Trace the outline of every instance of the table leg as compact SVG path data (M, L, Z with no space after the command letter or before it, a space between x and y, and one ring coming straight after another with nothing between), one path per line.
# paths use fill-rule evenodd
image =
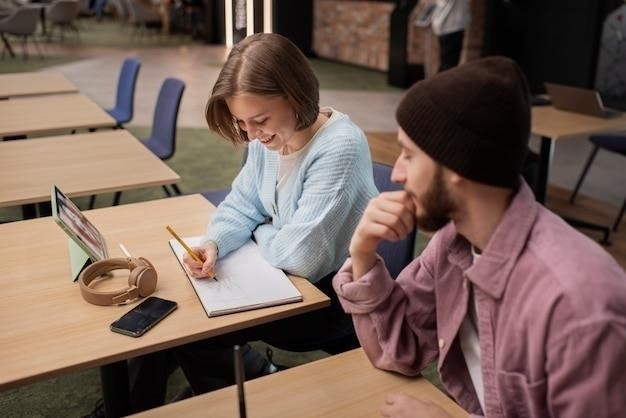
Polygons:
M129 411L129 384L127 362L125 360L102 366L100 370L104 406L106 417L119 417L128 415Z
M51 202L47 201L48 202L43 202L38 204L37 207L39 215L39 217L42 217L51 216L52 214Z
M44 38L47 34L46 19L46 9L45 7L41 7L40 10L40 16L41 30L41 34Z
M37 216L37 208L36 204L25 204L23 205L22 206L22 216L23 220L32 219L36 218Z
M15 57L15 53L13 50L4 33L0 33L0 36L5 47L9 53L9 54L11 57Z
M554 151L554 141L549 137L542 137L541 140L539 158L539 165L535 192L537 201L543 204L546 202L547 191L550 169Z
M553 158L554 148L554 141L549 137L542 137L540 146L539 165L535 192L537 201L544 205L546 204L547 192L551 163ZM603 233L603 237L599 242L604 245L610 245L609 236L610 232L607 226L592 223L574 218L564 217L563 219L572 226L580 228L584 228L599 231Z

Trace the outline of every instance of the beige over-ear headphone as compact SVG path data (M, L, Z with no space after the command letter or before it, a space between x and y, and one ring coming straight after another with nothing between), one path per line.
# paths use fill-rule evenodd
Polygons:
M95 262L84 269L80 274L78 278L81 294L86 301L98 305L105 306L119 304L141 297L147 296L154 292L157 282L157 273L153 265L146 258L141 257L137 258L115 258ZM98 291L89 287L91 282L109 272L118 269L128 269L130 272L128 279L128 288L116 291Z

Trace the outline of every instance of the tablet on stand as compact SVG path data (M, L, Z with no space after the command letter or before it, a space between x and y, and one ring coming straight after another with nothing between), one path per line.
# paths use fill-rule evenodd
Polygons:
M103 236L97 229L84 215L80 210L57 186L53 185L51 189L51 196L52 216L55 221L69 236L68 243L68 248L72 278L75 282L82 270L95 261L103 260L109 258L106 243Z

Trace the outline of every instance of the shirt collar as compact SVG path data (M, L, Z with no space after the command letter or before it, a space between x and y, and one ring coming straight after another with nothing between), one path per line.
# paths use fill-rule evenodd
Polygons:
M521 181L521 185L487 245L476 262L472 264L471 245L463 236L457 235L450 245L448 258L450 262L459 266L464 272L467 278L491 296L497 299L501 297L512 271L526 244L528 237L535 222L540 206L526 182Z

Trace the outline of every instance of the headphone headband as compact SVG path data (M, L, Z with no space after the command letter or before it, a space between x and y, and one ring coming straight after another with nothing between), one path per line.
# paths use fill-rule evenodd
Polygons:
M146 259L142 257L136 258L131 257L129 258L115 258L98 261L90 265L81 272L78 279L81 294L86 301L93 304L104 306L119 304L124 303L137 298L147 296L154 292L157 282L157 273L153 265ZM89 286L94 280L113 270L124 269L129 270L128 285L126 289L115 291L97 291Z

